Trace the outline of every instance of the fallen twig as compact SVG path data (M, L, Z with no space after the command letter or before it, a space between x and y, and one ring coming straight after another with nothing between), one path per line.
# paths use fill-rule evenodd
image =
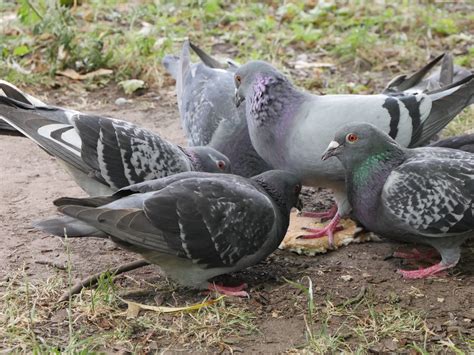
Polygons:
M100 272L96 274L90 276L85 279L79 281L71 288L67 291L59 298L58 303L66 301L73 295L80 293L82 289L86 287L90 287L96 285L101 276L105 272L109 272L116 275L133 270L137 269L141 267L149 265L148 261L142 260L136 261L121 265L113 269Z

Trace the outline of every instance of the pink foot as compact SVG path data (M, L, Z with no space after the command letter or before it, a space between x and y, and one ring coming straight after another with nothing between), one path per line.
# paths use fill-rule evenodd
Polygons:
M246 283L244 283L238 286L234 287L229 287L209 283L208 286L209 291L213 291L224 295L239 297L249 297L249 295L244 289L248 287Z
M426 260L431 260L434 258L439 257L439 253L435 250L429 250L424 252L420 252L418 249L414 248L409 252L403 252L397 251L393 253L393 257L398 258L406 259L419 260L421 261Z
M323 237L327 235L328 237L330 249L334 247L334 233L339 230L344 229L341 227L338 228L338 224L341 218L337 213L329 224L322 228L304 228L312 233L305 235L299 236L298 239L312 239L319 238Z
M333 219L337 212L337 207L338 206L334 205L328 211L322 212L302 212L300 215L304 217L318 218L323 219Z
M411 279L417 279L426 278L430 276L432 276L442 271L450 268L454 266L455 266L455 264L447 265L445 265L440 262L440 263L434 265L430 267L417 270L398 270L396 271L404 277L402 278Z

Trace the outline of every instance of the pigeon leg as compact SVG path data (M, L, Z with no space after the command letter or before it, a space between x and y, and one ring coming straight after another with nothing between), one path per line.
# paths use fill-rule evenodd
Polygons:
M417 279L426 278L430 276L432 276L442 271L453 267L457 264L449 264L447 265L442 262L439 263L434 265L427 268L423 268L418 270L398 270L396 271L404 277L402 278L409 279Z
M299 238L304 239L310 239L321 238L327 235L329 240L329 245L332 249L334 246L334 233L338 231L343 229L343 227L337 226L341 218L337 212L336 214L330 222L330 223L323 228L305 228L303 229L310 232L310 234L300 236Z
M418 270L397 270L404 278L409 279L417 279L426 278L434 275L444 270L454 267L458 262L460 258L461 253L459 244L452 246L441 249L436 248L440 253L442 258L441 262L426 268L422 268Z
M337 206L335 203L328 211L322 212L302 212L300 215L304 217L318 218L325 219L330 219L334 218L337 213Z
M238 286L234 287L228 287L220 285L217 285L213 283L209 283L208 286L209 291L214 291L220 294L231 296L242 297L249 297L249 295L244 289L248 287L247 284L244 283Z
M426 251L419 251L418 249L414 248L409 252L405 252L397 251L393 253L393 257L396 258L407 259L423 261L424 260L431 260L436 257L440 255L439 254L435 249Z

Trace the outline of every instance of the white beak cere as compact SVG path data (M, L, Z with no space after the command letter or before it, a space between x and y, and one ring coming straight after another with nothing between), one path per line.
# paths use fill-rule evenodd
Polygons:
M340 144L339 143L335 141L331 141L328 146L326 150L327 151L331 149L334 149L340 146Z

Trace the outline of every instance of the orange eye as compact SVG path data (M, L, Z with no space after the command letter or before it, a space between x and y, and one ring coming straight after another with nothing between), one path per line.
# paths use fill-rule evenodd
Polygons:
M241 76L239 75L235 75L235 83L236 81L237 85L240 85L241 83Z
M221 160L220 159L217 163L218 168L222 170L225 170L225 166L226 166L225 162Z
M353 143L357 141L358 140L358 136L356 134L352 133L351 133L346 136L346 141L350 143Z

